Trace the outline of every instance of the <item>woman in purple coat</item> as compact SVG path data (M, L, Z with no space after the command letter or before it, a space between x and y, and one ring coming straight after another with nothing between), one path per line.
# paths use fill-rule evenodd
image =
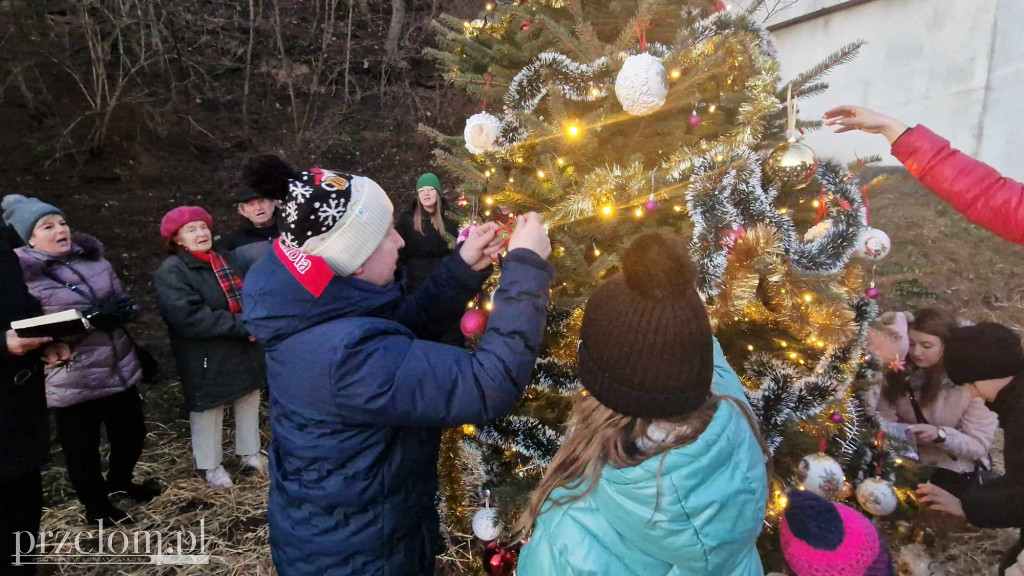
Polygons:
M58 438L62 447L69 476L79 498L85 507L87 521L93 525L102 520L105 525L132 522L127 514L110 503L108 493L123 492L136 501L149 501L160 492L155 480L140 485L133 482L133 470L141 454L146 433L143 417L143 405L137 386L142 377L141 366L130 337L121 325L134 315L134 303L124 291L111 265L103 256L103 248L99 241L87 235L72 235L63 214L57 207L16 194L3 198L4 220L18 232L27 245L16 250L29 291L41 304L45 314L77 308L89 319L93 329L85 334L62 338L64 362L50 363L46 371L46 397L48 406L55 409ZM105 427L110 444L109 472L104 480L99 449L101 426Z

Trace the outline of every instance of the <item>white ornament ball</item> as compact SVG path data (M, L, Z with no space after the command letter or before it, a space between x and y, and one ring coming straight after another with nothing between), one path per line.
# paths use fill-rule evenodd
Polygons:
M501 122L497 117L485 112L480 112L468 118L464 129L465 147L473 154L482 154L493 151L498 147L497 142L501 129Z
M815 240L824 236L826 232L830 229L832 224L831 220L827 219L820 222L809 229L807 231L804 236L804 240L808 242Z
M472 528L476 537L485 541L492 541L497 539L501 531L501 525L498 519L498 513L496 509L487 507L479 510L474 514L472 521Z
M878 261L884 259L890 251L891 247L891 241L886 233L876 228L869 227L862 230L858 237L854 254L861 258L871 261Z
M615 93L618 100L626 112L631 115L640 116L651 114L659 109L664 105L668 90L667 74L660 58L646 52L629 56L624 62L616 78L615 87Z
M898 503L897 496L890 482L878 477L873 477L862 481L856 490L857 501L864 510L875 516L885 516L891 514L896 510Z
M845 479L843 471L839 463L824 453L817 453L806 456L800 461L797 471L797 478L805 490L831 500L839 499Z

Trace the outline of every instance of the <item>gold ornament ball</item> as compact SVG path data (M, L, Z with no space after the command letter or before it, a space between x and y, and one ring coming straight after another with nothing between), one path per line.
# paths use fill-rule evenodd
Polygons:
M849 499L854 493L854 490L852 485L849 481L845 481L839 494L839 499L844 501Z
M798 142L786 142L776 148L768 157L764 165L765 172L773 182L784 188L800 189L808 184L818 169L818 160L814 152L810 147Z

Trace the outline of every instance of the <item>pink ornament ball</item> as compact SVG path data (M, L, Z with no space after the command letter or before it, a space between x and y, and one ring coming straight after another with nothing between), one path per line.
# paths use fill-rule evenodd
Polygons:
M865 291L865 295L870 299L875 300L879 297L881 293L879 289L875 287L870 287Z
M838 424L842 423L844 418L841 412L836 411L831 414L831 421L834 423Z
M484 311L477 309L471 309L466 312L460 321L460 329L463 335L467 339L473 339L478 338L482 335L486 328L487 322L487 315Z
M689 126L694 127L698 126L701 122L701 118L695 112L689 119Z
M654 200L649 200L644 203L644 208L649 212L653 211L658 207L658 203Z

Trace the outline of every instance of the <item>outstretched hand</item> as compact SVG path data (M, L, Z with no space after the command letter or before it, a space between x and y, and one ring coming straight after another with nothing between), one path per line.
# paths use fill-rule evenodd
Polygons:
M916 491L917 496L919 501L927 505L934 510L950 514L954 516L965 517L965 513L963 509L961 500L945 490L932 484L919 484Z
M858 130L870 133L882 133L892 144L908 127L898 120L863 107L844 105L829 110L824 113L827 126L838 126L835 133L843 133Z
M6 331L5 337L8 353L15 356L20 356L26 353L52 341L52 338L47 337L41 338L20 338L12 328Z
M463 243L459 252L463 260L475 271L485 270L490 265L500 252L502 248L503 240L499 232L500 228L495 222L489 222L474 228Z
M518 216L515 229L510 238L508 247L509 251L519 248L525 248L533 251L546 260L552 252L550 240L539 215L533 212Z

